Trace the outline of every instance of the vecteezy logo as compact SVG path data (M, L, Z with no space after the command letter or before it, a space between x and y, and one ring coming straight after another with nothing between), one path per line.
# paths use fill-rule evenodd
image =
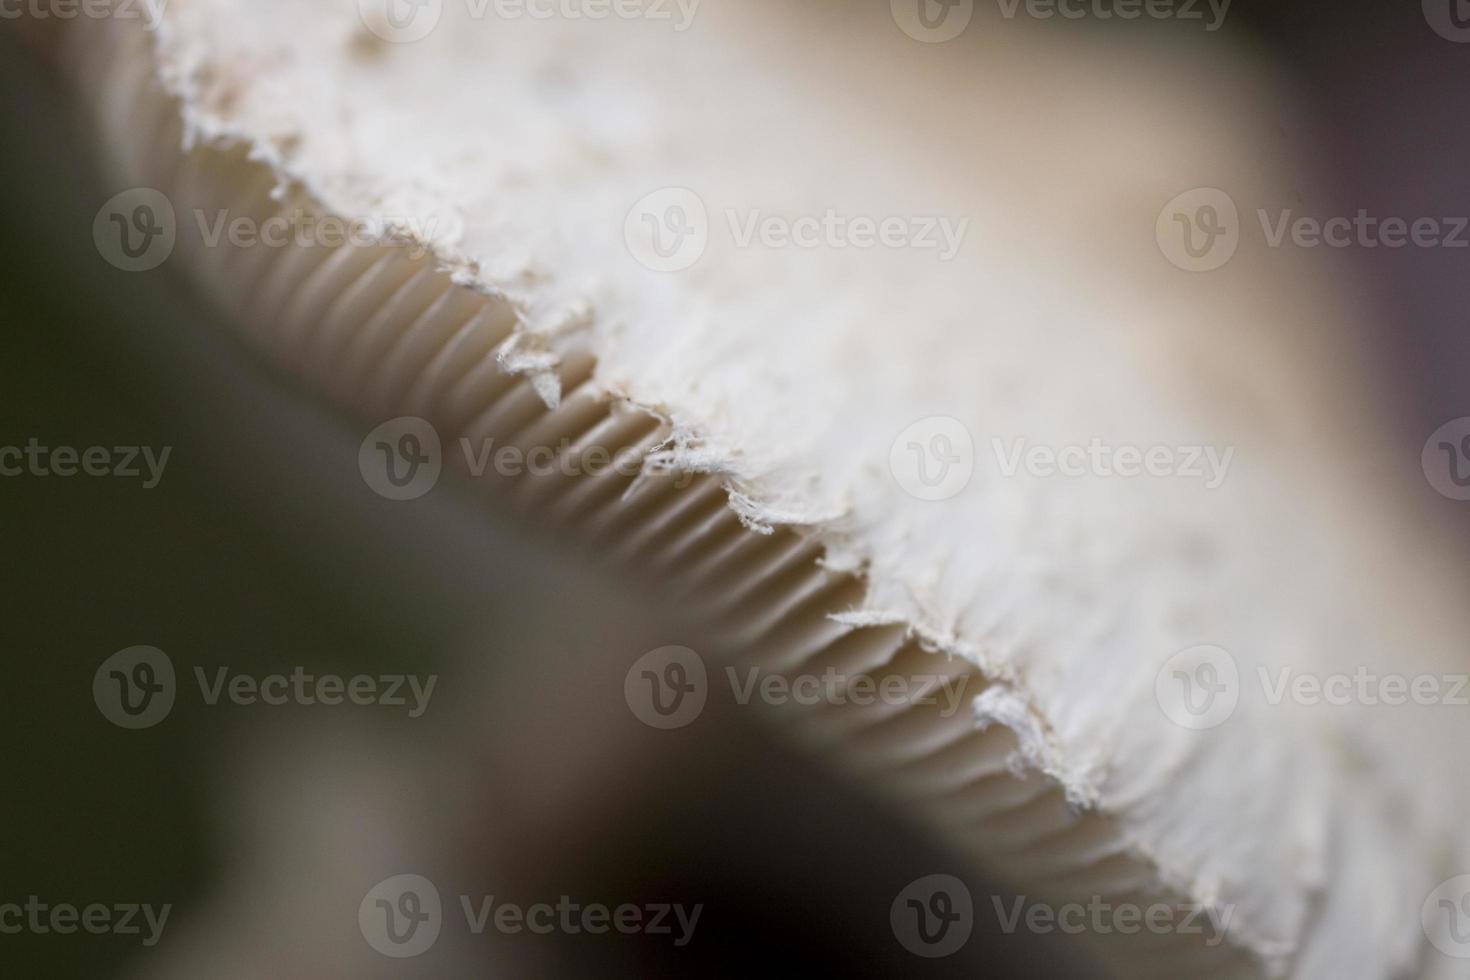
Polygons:
M443 921L441 898L435 886L425 877L415 874L400 874L384 880L372 888L363 899L358 910L358 922L363 938L378 952L391 958L407 958L421 955L434 945L440 933Z
M975 7L974 0L891 0L891 11L896 24L911 38L926 43L940 43L951 40L965 31L972 19Z
M1155 692L1157 703L1169 719L1182 727L1198 730L1213 728L1223 723L1233 714L1239 700L1240 684L1237 664L1229 652L1217 646L1199 645L1181 651L1170 657L1156 675Z
M646 653L636 661L625 676L624 693L629 708L638 719L651 727L664 730L681 728L693 722L702 712L708 696L707 672L702 658L692 649L681 646L665 646Z
M1426 477L1433 488L1447 498L1462 501L1470 500L1470 417L1463 417L1448 422L1435 431L1426 442L1421 455L1421 464Z
M636 260L649 269L660 272L676 272L690 268L702 257L709 241L708 212L702 199L692 191L684 188L667 188L648 194L635 204L626 217L624 230L627 247Z
M111 198L97 213L93 227L94 244L102 258L118 269L129 272L147 271L158 267L172 254L177 238L176 216L172 204L164 194L152 188L140 187L125 191Z
M1222 190L1211 188L1196 188L1178 195L1165 205L1156 219L1156 240L1164 256L1175 266L1186 271L1203 272L1218 269L1232 258L1239 246L1240 226L1237 208L1232 198Z
M436 484L441 474L443 462L440 439L434 427L422 418L406 416L389 420L373 430L361 444L359 452L359 469L364 480L373 491L390 500L401 501L416 499L428 493Z
M969 430L957 419L944 416L932 416L920 420L903 430L892 444L890 452L890 471L898 484L911 495L921 500L936 501L950 498L961 492L972 478L975 461L974 443Z
M114 653L104 661L94 674L92 689L94 701L103 716L119 727L134 730L150 728L164 720L172 709L176 693L175 672L170 659L158 648L150 646L134 646Z
M890 907L890 923L896 939L911 953L926 958L938 958L950 955L962 948L970 937L974 923L973 901L967 886L957 877L946 874L931 874L913 881L899 893Z
M1421 907L1421 925L1426 936L1434 947L1447 956L1461 959L1470 958L1470 873L1445 880L1431 892Z
M411 43L427 37L437 26L443 13L443 0L358 0L359 15L364 26L375 35L390 43Z
M1422 7L1426 21L1433 30L1442 37L1453 42L1460 43L1470 42L1470 3L1465 0L1423 0Z

